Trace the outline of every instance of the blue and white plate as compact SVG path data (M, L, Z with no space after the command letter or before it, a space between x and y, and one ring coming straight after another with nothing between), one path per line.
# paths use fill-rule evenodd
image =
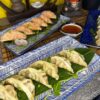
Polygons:
M27 53L8 62L0 66L0 80L2 80L14 74L15 74L21 70L21 69L25 68L32 63L36 61L41 59L46 58L64 49L75 48L86 48L85 46L81 44L77 41L71 37L67 36L65 36L48 44L37 49ZM54 96L53 92L54 91L50 90L41 94L34 98L37 100L45 100L43 99L47 98L47 100L66 100L68 96L78 89L78 88L82 86L87 82L94 76L96 72L100 72L100 56L99 56L95 54L95 55L92 60L88 66L89 67L83 70L83 71L78 73L78 77L79 78L75 79L74 78L70 80L63 83L62 82L61 95L59 96Z

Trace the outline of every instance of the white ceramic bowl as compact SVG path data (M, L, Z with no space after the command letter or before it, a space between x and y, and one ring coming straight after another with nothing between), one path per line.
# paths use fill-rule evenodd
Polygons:
M77 37L83 32L83 28L79 25L74 23L69 23L71 24L66 24L62 26L60 32L64 34L64 35L68 35L72 37ZM67 33L63 31L63 28L66 26L74 26L78 27L81 31L81 32L75 34L73 33Z

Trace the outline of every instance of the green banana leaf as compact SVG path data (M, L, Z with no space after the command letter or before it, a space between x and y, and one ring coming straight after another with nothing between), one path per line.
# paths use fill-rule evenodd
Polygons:
M58 73L60 78L58 79L60 80L56 80L48 76L49 85L50 84L51 84L53 88L54 92L54 93L56 96L60 95L61 84L63 81L67 81L72 78L76 78L79 76L77 74L78 72L83 70L84 68L84 67L74 63L72 63L72 67L75 73L73 74L64 69L60 68L59 69L59 73ZM87 63L88 65L92 59L94 55L94 53L91 49L85 48L78 48L74 50L76 51L83 55L85 59L85 60ZM36 89L36 96L48 90L50 89L41 84L37 82L34 82ZM50 60L48 58L44 60L46 60L46 61L50 62Z
M28 98L26 94L24 94L26 93L16 88L15 89L17 94L18 100L28 100Z

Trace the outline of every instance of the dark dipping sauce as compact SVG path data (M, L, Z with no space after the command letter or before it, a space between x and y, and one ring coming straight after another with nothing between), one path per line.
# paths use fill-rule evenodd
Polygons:
M82 31L81 28L78 27L73 25L68 25L70 26L64 26L62 29L63 32L73 34L77 34L81 32Z

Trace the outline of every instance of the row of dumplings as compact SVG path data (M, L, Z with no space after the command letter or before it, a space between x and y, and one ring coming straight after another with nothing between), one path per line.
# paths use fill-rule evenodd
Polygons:
M1 37L0 41L3 42L9 41L13 41L17 39L22 39L26 40L27 38L27 36L36 34L36 31L39 31L43 29L43 27L47 27L49 25L47 24L52 24L53 22L52 23L53 20L51 19L56 19L57 18L55 14L56 13L54 13L51 11L50 11L46 10L48 11L44 11L39 15L41 16L36 17L31 19L31 21L25 23L20 26L19 26L15 29L14 30L10 30L1 36Z
M100 16L99 14L97 21L97 29L96 36L95 39L96 37L96 42L97 46L100 46Z
M49 83L48 80L48 76L49 76L55 79L55 80L59 80L58 69L58 68L62 68L69 71L69 72L74 73L74 71L71 66L71 62L73 62L77 64L81 65L85 67L87 67L87 65L83 56L77 52L73 50L64 50L62 51L58 54L54 56L50 57L50 62L49 62L42 60L38 61L32 64L27 68L22 70L16 75L3 81L0 86L0 100L20 100L17 95L16 88L24 92L26 95L28 99L29 100L34 100L35 94L35 86L33 81L31 80L34 80L44 85L49 88L53 88L52 87Z

